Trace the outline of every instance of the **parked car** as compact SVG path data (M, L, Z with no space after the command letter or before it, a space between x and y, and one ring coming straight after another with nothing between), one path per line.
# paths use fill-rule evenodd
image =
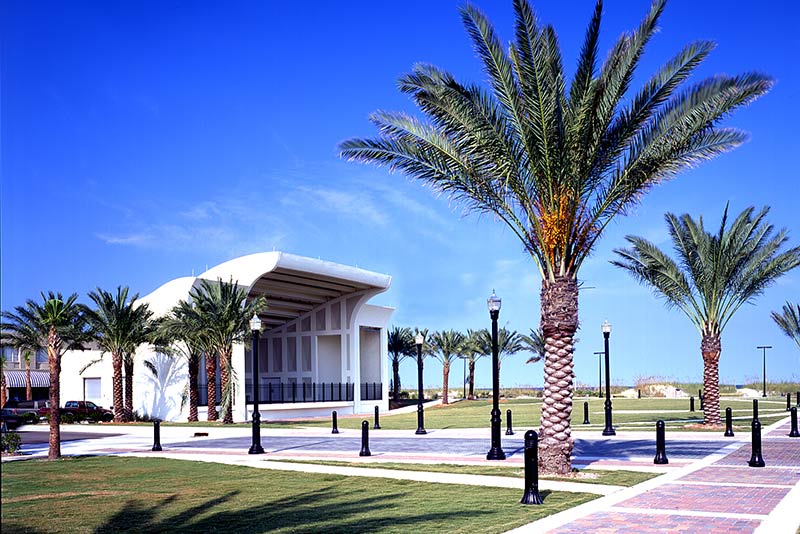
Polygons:
M22 416L18 414L14 413L13 409L7 409L3 408L0 412L0 425L5 425L5 428L12 430L17 428L23 424Z
M10 400L3 406L3 410L9 410L21 418L24 424L35 423L40 419L46 417L49 413L49 401L45 400L24 401L14 400Z
M92 421L112 421L114 416L112 411L96 405L90 401L67 401L62 410L61 414L70 414L77 419L86 419Z

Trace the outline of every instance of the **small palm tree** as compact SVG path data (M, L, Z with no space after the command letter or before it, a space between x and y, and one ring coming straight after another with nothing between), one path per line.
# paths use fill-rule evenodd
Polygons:
M204 332L209 346L220 356L220 367L223 399L221 404L224 424L232 423L233 382L230 378L233 370L232 362L233 344L245 341L246 336L250 333L249 322L253 315L265 307L265 301L262 296L249 300L245 290L239 287L232 279L228 283L218 279L216 283L201 279L199 287L193 288L190 294L197 320ZM211 416L212 398L209 396L209 421ZM212 377L209 374L209 394L213 386Z
M468 329L467 331L464 351L461 356L467 359L468 369L468 399L474 399L475 367L477 360L482 357L487 355L481 341L481 331ZM491 355L491 347L489 347L488 354Z
M452 330L447 330L440 332L434 332L430 339L430 343L434 356L443 364L443 395L442 404L449 404L449 377L450 369L453 359L460 356L465 350L465 344L466 338L462 333Z
M701 334L701 351L704 364L704 425L720 425L719 382L719 360L721 353L721 336L725 327L739 308L759 295L778 278L800 264L800 247L780 251L787 240L786 230L774 234L774 227L766 222L768 207L755 214L752 207L746 209L727 227L727 205L719 229L713 234L705 230L701 216L698 222L685 213L680 218L668 212L665 217L678 261L674 260L652 243L640 237L626 236L631 248L614 250L620 259L611 263L626 270L640 283L651 286L656 293L666 299L667 306L678 308L686 314Z
M795 341L800 349L800 304L793 304L787 301L782 308L782 313L772 311L771 316L780 329L788 336Z
M543 359L546 355L545 342L541 330L530 329L530 334L527 336L521 336L521 340L525 351L534 354L525 363L534 363Z
M21 358L25 362L26 380L26 400L32 400L32 391L31 368L31 364L32 354L28 349L22 352Z
M498 330L498 372L501 368L502 360L511 355L527 350L525 342L525 336L515 331L510 331L503 327ZM477 346L482 354L489 356L492 354L492 341L491 332L487 329L482 329L477 332Z
M2 316L5 321L2 325L3 337L9 339L12 346L18 340L35 333L46 348L48 355L50 378L49 394L50 406L50 433L48 459L60 459L60 384L61 358L66 350L83 349L83 343L90 340L84 315L84 307L76 303L77 297L74 293L65 299L60 293L41 293L42 304L29 299L24 306L16 306L13 312L3 312Z
M393 379L393 392L392 397L395 401L399 401L400 383L399 364L406 357L415 355L415 348L413 336L410 328L406 327L402 328L395 326L388 332L388 350L392 367Z
M654 0L646 17L635 31L621 35L602 64L597 64L602 1L597 1L570 84L564 69L556 30L539 22L527 0L514 0L516 40L506 49L488 19L471 4L461 8L462 19L489 80L490 88L458 82L453 75L432 65L420 64L399 80L400 90L410 96L428 119L423 121L404 113L376 112L370 117L380 131L377 138L348 140L339 145L344 158L377 164L407 173L450 197L469 211L491 214L512 229L534 261L542 278L540 327L546 340L545 384L540 445L540 464L546 473L570 473L572 444L570 423L573 391L573 339L578 327L578 271L613 218L630 210L648 190L683 170L743 144L747 136L737 129L717 127L722 118L768 91L773 81L760 73L711 77L686 88L685 82L716 46L707 40L688 44L646 81L637 94L627 94L644 50L656 31L666 0Z
M103 354L110 353L112 357L113 374L112 379L113 389L114 421L119 422L131 421L133 412L133 360L136 349L142 344L148 341L154 325L153 316L147 304L137 303L138 293L128 298L129 288L118 286L115 294L98 288L87 296L95 303L96 309L86 308L86 318L91 328L93 335ZM125 373L124 400L123 397L123 365Z
M200 365L204 354L211 352L204 331L197 315L191 304L181 301L159 325L160 345L170 346L186 359L188 368L188 393L189 407L188 422L198 421L198 377Z

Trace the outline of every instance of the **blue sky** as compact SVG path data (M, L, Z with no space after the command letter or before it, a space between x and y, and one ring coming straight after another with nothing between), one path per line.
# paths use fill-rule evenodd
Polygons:
M80 293L123 284L144 295L165 282L243 254L276 249L357 266L393 275L392 289L373 302L396 307L394 325L463 329L489 326L485 300L494 287L503 300L500 324L523 332L538 324L540 282L536 269L510 231L489 216L476 217L406 177L338 159L337 144L348 137L374 135L367 114L378 109L416 111L395 86L397 78L417 62L431 62L454 73L462 82L485 80L459 19L458 2L182 2L53 2L6 0L0 6L2 57L0 94L2 309L8 309L45 290ZM800 242L796 129L800 91L798 3L787 1L766 3L672 0L641 65L639 82L690 40L711 38L719 44L698 75L762 70L778 79L774 91L726 121L751 133L750 143L653 190L630 215L613 223L581 271L580 332L574 360L578 383L596 384L602 320L612 322L612 374L618 382L631 383L639 376L701 379L700 337L687 319L608 264L612 249L623 245L623 236L638 233L666 247L665 212L701 214L715 226L727 201L735 214L749 206L771 205L770 222L789 229L792 245ZM761 377L761 345L770 344L768 377L800 380L800 351L768 318L785 300L800 301L800 272L795 271L737 314L724 333L720 373L724 382L740 382ZM574 65L593 1L532 3L542 19L555 25L568 70ZM634 28L648 8L647 2L606 2L600 47L603 57L620 32ZM542 385L542 364L524 365L524 355L503 363L503 385ZM513 35L511 1L478 2L506 42ZM441 366L426 364L425 384L441 383ZM478 365L478 384L490 385L488 361ZM413 362L401 365L404 384L414 383ZM461 384L458 364L451 383Z

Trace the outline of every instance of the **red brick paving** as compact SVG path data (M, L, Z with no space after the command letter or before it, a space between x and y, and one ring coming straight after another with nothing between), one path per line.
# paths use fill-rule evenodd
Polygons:
M599 534L611 534L615 533L660 534L667 532L676 533L729 534L752 533L761 522L757 520L667 515L656 515L612 512L599 512L555 529L551 532L561 534L585 534L589 532Z
M796 466L800 467L800 438L788 438L784 439L776 439L762 440L762 456L767 466ZM752 452L751 445L748 444L715 463L717 464L738 465L746 465L751 456Z
M742 488L734 486L707 486L671 484L666 484L619 503L617 506L647 509L682 510L727 513L756 514L768 514L785 496L791 488L760 488L752 487Z
M800 481L800 470L772 468L767 469L744 467L719 467L715 466L705 468L695 471L679 480L698 482L727 483L736 484L742 483L753 484L774 484L792 486Z

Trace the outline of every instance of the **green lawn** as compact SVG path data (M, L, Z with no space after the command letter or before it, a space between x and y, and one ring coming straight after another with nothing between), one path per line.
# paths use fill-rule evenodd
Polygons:
M695 402L695 412L689 412L689 399L629 399L619 398L612 400L614 425L624 427L629 423L654 423L660 419L666 422L682 426L702 419L703 414L699 409L699 400ZM473 400L425 408L425 429L470 428L489 427L491 400ZM499 402L505 428L506 410L512 409L513 425L515 429L538 428L541 409L541 399L510 399ZM583 427L583 402L589 402L590 422L601 426L603 422L603 399L579 397L574 400L572 424L576 429ZM380 422L383 429L412 430L417 428L416 412L392 415L382 414ZM785 401L776 398L766 400L775 402L760 402L760 419L785 416ZM734 417L751 414L752 402L735 399L722 399L721 406L723 417L725 408L731 406ZM282 425L323 427L331 425L327 418L301 421L269 421L266 425ZM362 417L339 417L339 428L360 429ZM749 429L749 421L742 420L734 422L744 430Z
M4 533L21 532L107 533L126 532L335 532L502 532L593 499L591 494L543 491L544 504L540 506L520 506L521 491L357 477L286 472L181 460L104 457L80 457L50 462L29 460L5 463L2 468L2 528Z
M391 462L354 462L319 460L274 460L283 462L364 468L369 468L461 474L501 476L519 478L524 478L524 468L517 466L491 466L448 464L444 463L432 464L399 463ZM576 471L574 477L540 476L541 479L597 484L613 485L629 487L659 476L659 473L651 473L627 471L612 471L583 469Z

